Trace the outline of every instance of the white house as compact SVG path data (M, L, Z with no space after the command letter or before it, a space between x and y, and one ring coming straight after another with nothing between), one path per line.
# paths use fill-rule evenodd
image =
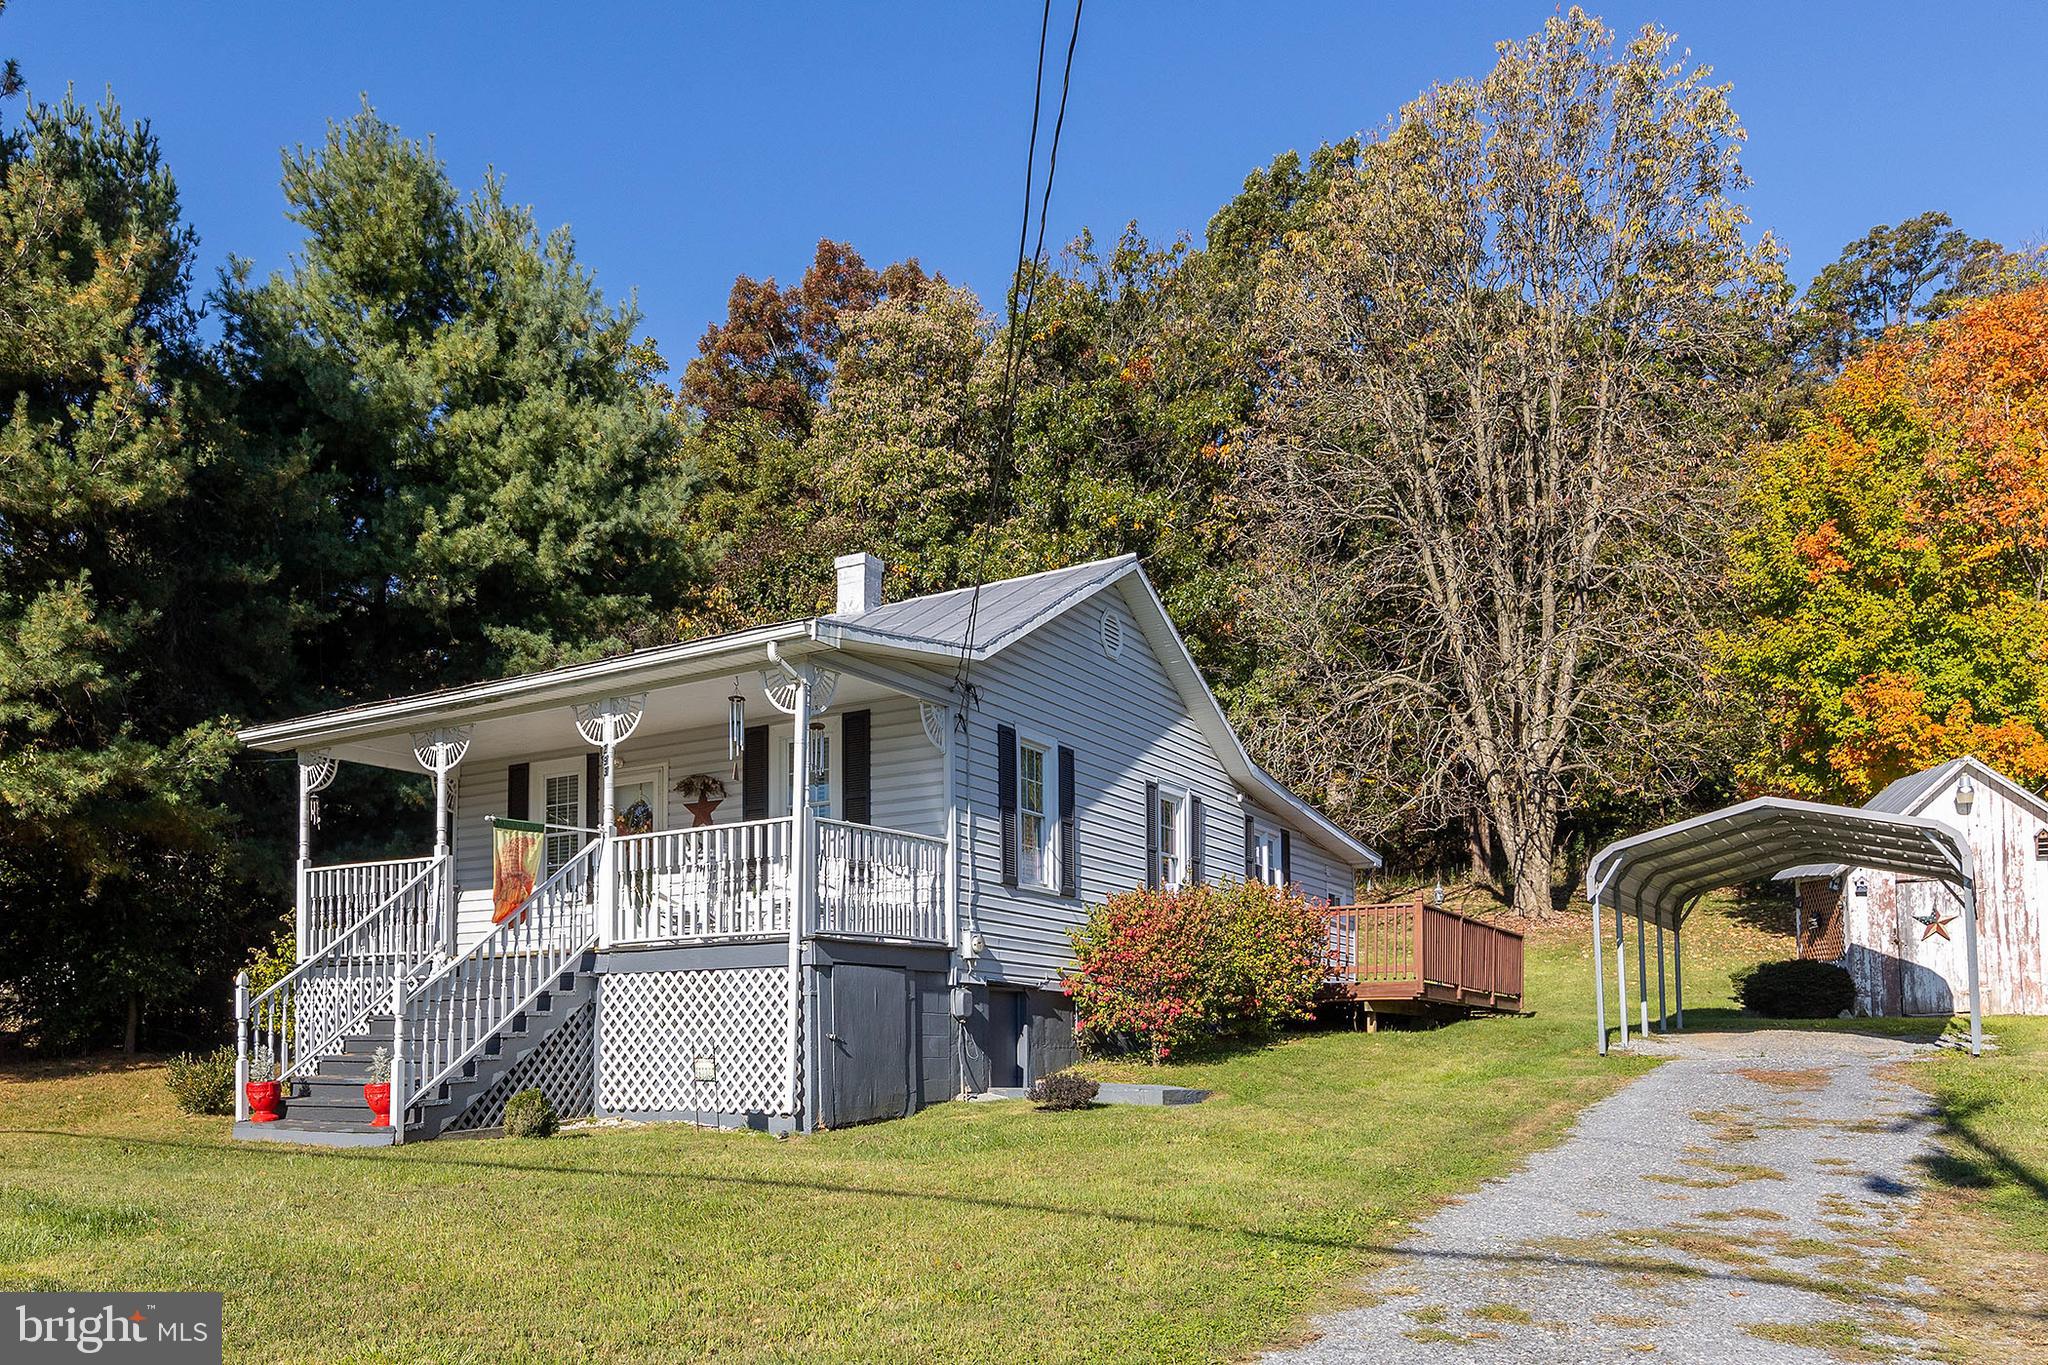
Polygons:
M299 757L298 969L273 989L238 1001L238 1045L248 1057L269 1048L285 1084L285 1120L237 1126L241 1134L345 1142L391 1141L392 1129L368 1130L361 1088L374 1049L391 1050L397 1140L497 1124L510 1093L535 1084L564 1112L676 1118L786 1130L898 1116L939 1100L1034 1079L1072 1057L1072 1015L1058 982L1085 907L1134 886L1256 876L1343 903L1378 856L1258 768L1233 732L1133 556L885 604L880 560L841 557L834 614L245 729L244 743ZM308 806L341 762L435 774L437 821L430 850L416 859L336 867L313 863ZM494 831L539 827L537 886L494 874Z
M1870 811L1938 820L1965 838L1971 852L1977 899L1980 986L1985 1013L2048 1014L2048 802L1975 757L1962 757L1897 780L1865 804ZM1857 980L1859 1012L1874 1015L1950 1015L1968 1007L1963 910L1955 887L1941 880L1834 864L1813 864L1787 869L1777 879L1797 881L1799 956L1841 963Z

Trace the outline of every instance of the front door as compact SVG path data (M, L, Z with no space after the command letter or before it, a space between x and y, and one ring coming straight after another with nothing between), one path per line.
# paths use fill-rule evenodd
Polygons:
M647 833L667 828L665 774L659 770L622 771L614 783L616 819L621 834Z

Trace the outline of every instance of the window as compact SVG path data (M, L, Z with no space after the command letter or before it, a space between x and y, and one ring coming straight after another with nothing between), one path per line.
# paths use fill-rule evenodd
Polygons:
M1164 888L1177 888L1182 884L1185 873L1185 820L1186 798L1183 794L1161 790L1158 798L1159 864L1159 883Z
M543 819L547 828L544 850L545 874L551 875L574 857L586 841L586 836L581 830L581 773L570 772L545 777L543 792Z
M1018 753L1019 870L1022 884L1037 887L1056 886L1056 866L1051 837L1053 826L1047 798L1050 761L1048 748L1022 741Z
M805 793L816 819L839 819L840 799L837 747L840 728L837 718L812 721L807 745L810 771L805 782L792 781L795 764L794 727L780 727L780 742L775 751L777 756L771 780L772 799L770 809L776 815L795 814L794 794L798 791Z
M2048 828L2037 833L2035 841L2035 856L2038 861L2048 861Z
M1284 881L1280 839L1276 832L1258 831L1254 843L1254 864L1258 879L1268 885L1279 886Z

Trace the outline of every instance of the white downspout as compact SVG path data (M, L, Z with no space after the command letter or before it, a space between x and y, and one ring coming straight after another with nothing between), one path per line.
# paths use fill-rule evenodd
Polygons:
M814 828L808 790L810 765L809 738L811 711L809 672L792 668L770 644L770 657L794 678L792 769L789 782L792 811L792 873L795 889L789 922L787 957L787 1045L785 1091L791 1100L795 1122L800 1130L808 1127L812 1116L805 1112L801 1064L803 1033L802 945L816 891L812 869L814 858Z

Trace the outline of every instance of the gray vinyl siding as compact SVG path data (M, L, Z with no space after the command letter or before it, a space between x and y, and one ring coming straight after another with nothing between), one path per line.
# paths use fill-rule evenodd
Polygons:
M987 948L976 969L987 980L1048 985L1071 960L1069 933L1085 916L1085 907L1145 883L1145 783L1200 795L1204 807L1206 876L1211 882L1240 878L1244 869L1243 813L1237 788L1201 734L1118 593L1105 593L1063 614L975 669L979 706L970 712L967 743L955 746L958 780L973 832L962 853L963 920L982 934ZM1079 842L1076 898L1002 885L995 742L998 724L1015 725L1021 737L1074 749ZM1340 885L1349 901L1350 871L1312 847L1301 828L1291 826L1294 873L1312 878L1312 895ZM1111 606L1125 616L1122 654L1111 659L1100 646L1100 613Z
M945 835L943 759L924 735L917 703L906 697L856 703L852 708L870 711L872 821L878 826L937 837ZM489 928L492 830L485 817L507 812L507 768L512 761L528 762L535 772L554 762L581 762L589 748L569 744L514 760L496 759L465 764L458 771L454 851L458 892L457 937L465 948ZM727 794L711 817L716 825L744 819L743 784L732 776L723 721L714 724L655 733L637 733L619 749L618 766L621 775L665 765L665 786L672 789L681 778L701 772L723 780ZM670 790L661 829L686 828L690 820L683 797ZM595 795L586 793L588 822L596 824ZM536 781L531 816L541 818ZM773 715L755 723L784 719Z

